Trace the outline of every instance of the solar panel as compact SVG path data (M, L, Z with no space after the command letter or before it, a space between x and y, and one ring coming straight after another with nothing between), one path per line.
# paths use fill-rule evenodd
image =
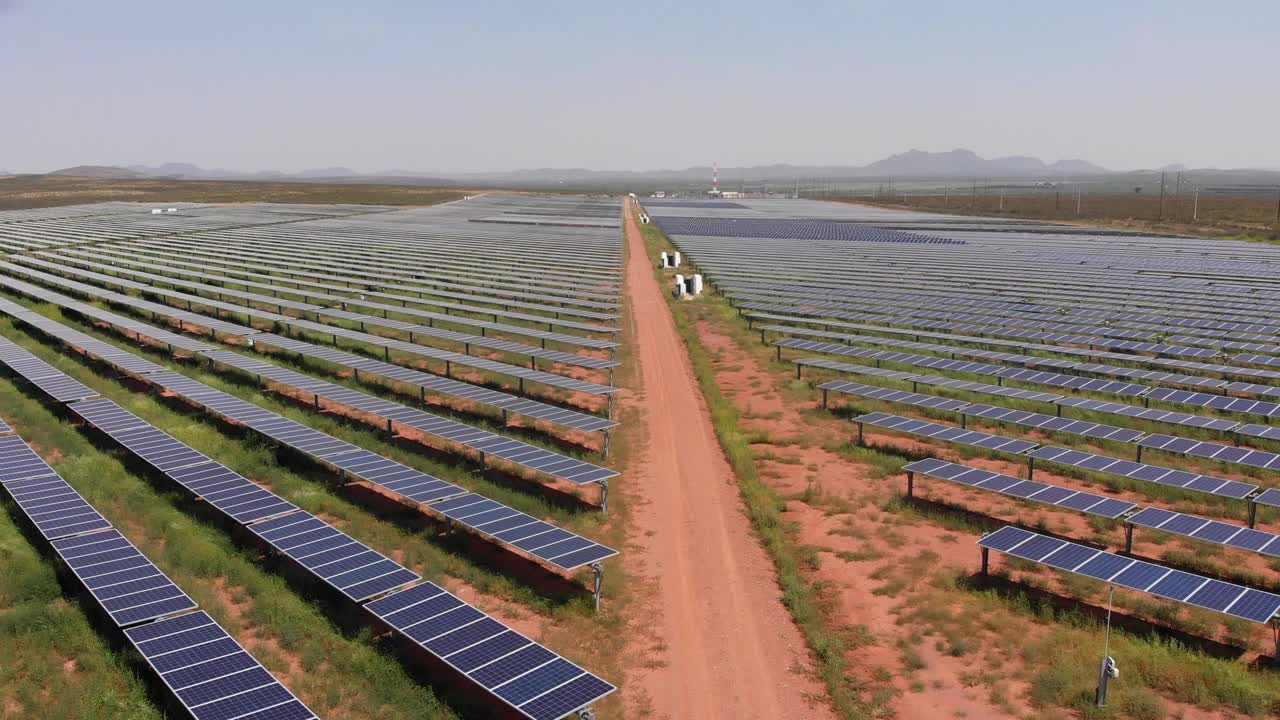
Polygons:
M1266 490L1250 500L1257 504L1276 507L1280 507L1280 489L1271 488Z
M245 524L295 510L296 506L268 490L192 449L107 399L101 399L72 404L70 409L166 476L241 524Z
M197 608L196 604L118 531L112 529L52 541L54 550L118 626L124 627Z
M14 432L13 430L4 419L0 419L0 434L5 434Z
M1236 464L1267 469L1280 469L1280 455L1264 451L1194 440L1166 435L1150 435L1137 443L1142 447L1155 449Z
M65 402L95 397L98 393L67 375L6 338L0 337L0 361L56 401Z
M828 382L819 386L820 390L869 398L887 402L898 403L939 410L958 410L970 404L966 401L898 390L840 380Z
M1239 435L1262 438L1272 440L1280 440L1280 427L1267 425L1253 424L1244 424L1234 428L1233 432Z
M1096 379L1024 368L1005 368L997 374L1006 379L1023 382L1069 388L1074 390L1114 394L1125 396L1137 396L1149 390L1148 386L1102 379Z
M568 571L595 563L618 554L616 550L574 534L476 494L468 494L431 505L430 509L477 532L504 542L534 557Z
M0 437L0 484L27 518L46 539L52 540L110 528L110 523L103 517L18 436Z
M499 391L346 352L330 347L324 347L277 335L264 333L253 337L256 345L272 346L308 357L316 358L361 372L412 385L430 391L488 405L507 411L570 428L590 432L608 430L619 425L614 420L575 411Z
M1033 459L1047 461L1107 474L1236 499L1243 499L1258 489L1257 485L1214 477L1181 470L1177 470L1073 450L1049 446L1043 446L1027 454Z
M1076 420L1046 414L1022 411L987 405L972 405L962 410L964 414L997 421L1027 426L1050 432L1061 432L1080 435L1093 438L1121 442L1131 442L1145 435L1142 431Z
M453 442L503 460L577 484L593 483L616 476L618 472L492 433L437 415L316 378L252 358L228 351L215 351L203 354L214 361L252 373L266 379L304 390L312 395L356 409L366 414L392 421L444 440Z
M912 378L913 382L928 384L959 390L1037 402L1053 402L1059 400L1062 396L1056 394L985 383L968 381L959 379L925 375Z
M1268 417L1280 416L1280 404L1271 402L1189 391L1164 388L1156 388L1146 395L1148 399L1172 403L1193 405L1199 407L1206 407L1226 411L1262 415Z
M854 418L855 422L867 424L887 429L914 434L955 443L1018 454L1037 446L1037 443L923 421L882 413L871 413Z
M432 583L423 583L367 604L366 608L400 635L456 670L521 715L532 720L555 720L586 707L613 692L615 687L522 635Z
M909 380L920 377L913 373L861 365L846 363L820 358L799 358L792 361L794 364L853 374L880 377L895 380Z
M340 593L354 601L361 602L420 579L419 575L359 542L309 513L300 511L248 525L248 530L279 552L287 556Z
M1136 504L1086 492L1072 490L1049 484L1001 474L933 458L927 458L904 466L903 470L1028 500L1032 500L1063 508L1099 515L1114 519L1136 508Z
M1130 524L1153 528L1203 541L1244 549L1275 557L1280 557L1280 535L1159 508L1146 508L1125 520Z
M1240 423L1229 420L1141 407L1084 398L1063 398L1057 402L1062 406L1153 421L1219 431L1230 431Z
M981 547L993 549L1028 560L1114 584L1259 623L1269 622L1280 609L1280 595L1219 581L1102 551L1013 527L1008 525L982 538L978 543Z
M198 611L125 629L126 638L161 679L185 709L197 720L240 718L247 720L312 720L317 717L204 611Z
M654 219L667 235L693 235L711 237L738 237L853 241L875 243L896 243L938 245L965 245L967 241L885 229L858 223L792 219L681 217L655 215Z
M469 367L572 391L596 395L606 395L616 392L617 388L544 371L508 364L485 358L440 349L345 328L227 303L81 270L78 275L98 279L116 285L136 288L147 293L188 303L192 302L233 313L335 338L341 337L382 348L388 352L393 350L450 363L462 367ZM88 295L131 307L146 308L158 314L177 317L179 312L165 305L141 301L124 294L111 292L93 286L76 283ZM119 362L130 366L132 372L143 373L160 371L164 368L125 352ZM14 268L18 272L55 284L65 285L57 276L36 272L24 267L0 263L0 269ZM190 323L208 327L223 322L187 311ZM56 270L64 272L72 269L23 256L21 261L52 266ZM230 324L234 334L243 335L257 333L256 329ZM0 284L14 285L4 278L0 276ZM397 322L373 318L385 325Z

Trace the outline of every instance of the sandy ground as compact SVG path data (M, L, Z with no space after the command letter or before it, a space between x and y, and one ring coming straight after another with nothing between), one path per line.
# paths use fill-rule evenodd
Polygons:
M627 392L621 401L638 410L639 425L628 430L643 435L642 451L628 469L626 486L634 496L634 528L624 558L639 587L652 588L631 606L628 674L623 688L629 717L774 719L788 717L824 718L833 716L813 675L807 647L783 605L772 563L753 537L734 476L720 448L687 355L648 263L640 231L628 212L628 305L644 393Z

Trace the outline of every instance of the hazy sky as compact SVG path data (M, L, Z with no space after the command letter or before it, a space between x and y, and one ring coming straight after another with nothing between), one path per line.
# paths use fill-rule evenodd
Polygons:
M0 168L34 173L71 165L191 162L207 167L287 170L343 165L359 170L486 170L543 167L651 169L711 164L863 164L911 147L939 151L965 146L985 156L1081 157L1118 170L1173 163L1227 167L1280 166L1279 1L950 2L558 2L554 1L350 2L191 2L0 0Z

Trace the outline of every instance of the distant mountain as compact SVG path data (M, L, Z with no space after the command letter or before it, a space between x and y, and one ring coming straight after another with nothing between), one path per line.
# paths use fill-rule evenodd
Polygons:
M1027 156L1012 156L990 159L985 159L970 150L958 149L946 152L930 152L913 149L907 152L894 155L861 168L849 169L865 171L857 174L877 174L907 176L1002 175L1089 174L1103 174L1111 171L1096 165L1080 160L1062 160L1049 165L1038 158Z
M57 170L46 174L54 176L65 176L78 177L128 179L146 177L141 173L130 169L113 166L90 166L82 165Z
M302 178L341 178L358 176L360 174L349 168L336 166L309 170L304 170L294 174L295 177Z
M986 162L973 151L961 149L936 153L913 149L906 152L896 154L870 164L862 168L872 174L897 175L971 174L983 167Z
M1064 159L1051 164L1047 166L1049 170L1058 174L1069 175L1081 175L1104 174L1111 172L1105 168L1081 159Z
M596 170L581 168L532 168L506 171L451 173L396 169L363 174L344 166L323 167L288 173L276 170L248 171L203 168L187 162L167 162L155 166L133 165L126 167L83 166L59 170L52 174L120 178L153 177L216 180L248 180L290 182L321 182L493 186L587 190L598 189L633 190L681 186L709 186L713 172L712 165L642 171ZM1048 164L1035 157L1017 155L987 159L966 148L936 153L915 149L890 156L864 166L779 164L719 168L720 185L726 189L748 186L784 192L798 182L846 180L886 181L912 180L933 178L1030 179L1080 178L1105 175L1120 178L1130 173L1151 173L1150 169L1135 171L1113 171L1082 159L1064 159ZM1245 171L1197 169L1196 174L1220 173L1233 178ZM1155 171L1187 172L1184 165L1170 165Z

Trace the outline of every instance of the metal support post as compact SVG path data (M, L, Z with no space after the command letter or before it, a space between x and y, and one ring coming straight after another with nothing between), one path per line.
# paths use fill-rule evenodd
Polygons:
M1141 463L1142 461L1142 454L1143 446L1139 444L1136 447L1136 462Z
M599 486L600 490L599 500L600 508L602 514L607 514L608 488L608 481L606 478L596 482Z
M611 437L610 431L604 430L602 434L603 441L602 446L602 452L605 458L609 457Z
M914 477L914 472L909 471L907 474L907 489L906 496L908 500L913 499Z
M782 348L779 344L776 348L776 358L778 362L782 362Z
M1252 529L1256 527L1257 503L1251 499L1249 503L1248 520L1248 527Z
M864 424L860 422L857 423L858 431L856 443L859 447L864 446Z
M1027 480L1029 481L1033 479L1035 464L1035 457L1028 457Z
M828 390L823 388L822 393L822 407L825 411L828 407Z
M981 547L981 573L984 577L988 574L989 564L989 548L985 547Z
M1125 529L1126 541L1125 554L1132 554L1132 549L1134 526L1130 523L1125 523Z
M593 590L594 610L598 612L600 608L603 578L603 568L600 562L595 562L590 565L593 575Z

